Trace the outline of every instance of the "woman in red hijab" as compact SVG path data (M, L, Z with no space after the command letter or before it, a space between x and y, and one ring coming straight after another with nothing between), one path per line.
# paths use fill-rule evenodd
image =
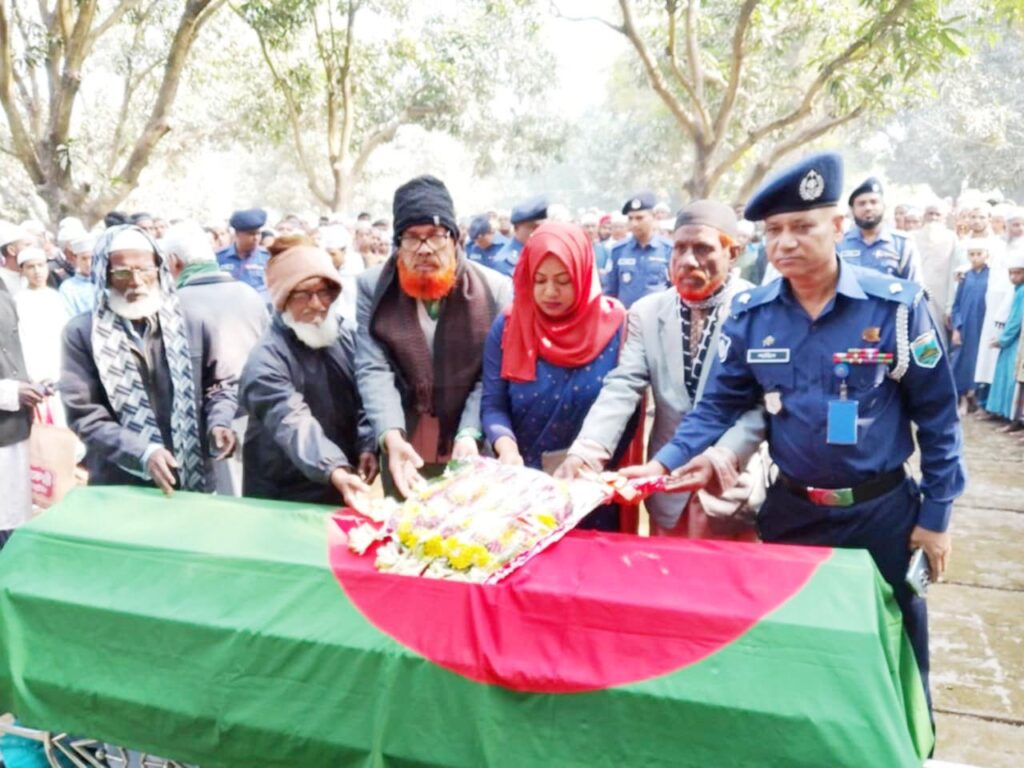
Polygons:
M543 469L544 454L564 451L573 442L607 375L616 365L627 312L617 299L602 296L591 241L580 226L550 220L539 227L530 237L522 251L513 276L515 297L511 306L495 320L484 347L482 421L485 435L501 461ZM617 508L600 508L585 520L582 527L618 530ZM613 458L613 467L629 440L625 440Z

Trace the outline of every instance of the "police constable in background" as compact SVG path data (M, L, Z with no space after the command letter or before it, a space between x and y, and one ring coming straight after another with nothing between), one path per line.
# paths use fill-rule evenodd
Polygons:
M920 261L914 238L894 232L883 222L885 210L882 186L876 178L870 177L851 192L848 202L855 225L845 234L838 247L839 256L850 263L877 270L889 275L920 283Z
M519 260L519 256L528 238L548 217L548 200L542 196L536 196L528 199L515 206L511 212L512 235L494 258L493 262L490 266L505 275L511 277Z
M654 193L642 192L627 200L621 212L627 216L632 237L613 247L609 266L603 280L605 294L618 298L628 309L639 298L669 287L668 268L672 247L670 240L656 233L655 222L652 210L656 203Z
M836 257L835 246L842 233L843 217L835 206L842 189L842 159L828 152L808 157L766 183L747 203L746 219L764 220L766 253L783 278L739 294L734 300L703 397L683 421L673 438L645 465L624 470L624 475L639 476L677 471L692 489L702 487L710 477L709 461L699 455L751 408L762 402L768 415L769 450L779 472L758 515L758 528L763 541L867 549L893 589L927 690L928 666L927 605L904 582L913 548L924 549L933 581L944 573L951 550L949 522L953 502L965 485L961 433L951 372L919 285L862 268ZM916 424L923 479L919 485L903 468L915 448L910 424Z
M216 254L221 270L228 273L237 280L247 284L257 290L265 302L270 303L265 281L265 269L270 257L269 252L260 245L261 231L267 221L267 212L261 209L251 209L235 211L228 222L234 231L233 243Z
M497 232L490 216L485 214L474 217L468 226L468 242L465 248L466 256L469 260L497 270L496 262L500 253L509 240Z

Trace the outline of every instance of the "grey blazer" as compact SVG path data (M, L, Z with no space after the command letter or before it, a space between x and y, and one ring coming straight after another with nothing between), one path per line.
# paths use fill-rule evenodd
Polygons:
M363 272L358 278L356 353L355 358L358 387L365 411L378 440L391 429L407 430L406 417L403 407L399 383L388 354L373 337L369 330L371 308L383 265L378 265ZM469 262L466 267L476 270L487 283L495 299L497 310L502 311L512 298L512 282L498 271ZM478 380L466 401L462 412L458 429L474 429L481 431L480 405L482 394L482 381Z
M617 366L605 379L600 394L588 413L577 439L596 442L610 454L619 443L629 418L634 412L648 386L652 391L655 413L648 444L648 457L652 455L672 437L682 417L694 407L684 387L681 327L678 312L678 297L675 287L646 296L635 303L628 312L628 334ZM746 465L765 438L766 426L763 409L758 407L745 413L718 441L717 445L731 450L739 459L741 467ZM689 494L656 494L646 501L647 508L660 525L670 527L675 524L689 499ZM750 283L734 278L730 293L719 308L720 318L710 341L709 354L714 355L723 322L735 293L752 287ZM710 357L703 369L696 393L699 400L712 365Z

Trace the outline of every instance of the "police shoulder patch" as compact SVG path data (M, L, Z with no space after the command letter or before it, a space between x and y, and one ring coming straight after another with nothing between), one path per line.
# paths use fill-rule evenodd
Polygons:
M913 340L910 345L913 358L918 367L934 369L942 358L942 349L934 330L929 330Z
M723 363L726 361L732 341L731 337L723 333L719 336L718 353L719 361Z

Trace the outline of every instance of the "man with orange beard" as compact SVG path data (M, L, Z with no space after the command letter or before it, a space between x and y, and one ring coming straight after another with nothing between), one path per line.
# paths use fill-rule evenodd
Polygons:
M468 261L458 245L459 235L452 199L443 182L431 176L420 176L397 188L393 201L394 237L392 254L385 262L364 272L358 279L356 370L364 408L387 459L382 465L385 490L406 496L421 477L438 474L449 460L477 455L482 437L480 418L481 376L484 341L496 315L511 301L511 282L499 273Z
M702 394L714 350L718 348L721 325L734 294L753 286L733 273L739 248L736 214L729 206L709 199L688 204L677 213L668 277L672 287L639 299L629 310L627 335L617 367L605 378L600 394L556 475L571 479L585 466L598 472L604 469L647 388L651 388L655 410L648 448L651 456L669 440L685 414L692 410ZM716 468L715 494L655 494L645 502L651 517L651 535L715 538L752 537L752 530L744 524L745 514L735 515L750 498L757 484L754 474L739 476L764 439L764 414L759 406L746 413L707 453Z

